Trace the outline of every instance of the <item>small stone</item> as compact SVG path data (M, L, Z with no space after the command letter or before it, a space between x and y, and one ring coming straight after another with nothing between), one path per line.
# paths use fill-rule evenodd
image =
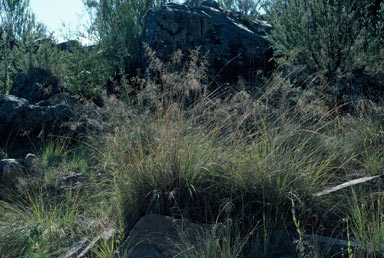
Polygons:
M75 188L80 188L85 185L87 180L85 175L81 173L77 173L72 171L70 172L64 176L60 177L59 180L58 186L60 190L65 190Z
M40 160L36 155L30 153L28 154L27 154L24 160L24 164L27 174L33 177L40 177L44 174L45 170L45 168L41 161Z
M9 188L13 187L18 178L26 176L25 175L25 171L24 167L19 160L13 159L3 159L0 164L2 167L1 181L0 179L1 184Z

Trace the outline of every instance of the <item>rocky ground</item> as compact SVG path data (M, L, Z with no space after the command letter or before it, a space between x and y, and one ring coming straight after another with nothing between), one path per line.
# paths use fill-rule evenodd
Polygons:
M141 39L144 44L139 56L141 69L147 71L147 78L134 78L139 85L125 104L122 96L126 90L121 73L105 82L106 90L93 100L69 91L57 77L40 67L15 75L9 94L0 94L0 228L10 233L1 235L5 240L0 240L0 250L16 250L8 258L24 252L40 257L211 257L241 257L245 250L257 250L246 257L328 257L350 257L354 254L369 257L378 257L383 254L383 234L375 231L382 228L382 186L384 133L382 106L383 82L368 75L361 69L337 72L333 78L332 98L323 102L293 98L284 86L292 83L291 77L295 77L297 83L303 85L308 76L297 67L279 70L271 60L272 50L266 38L270 26L262 20L250 21L239 13L223 10L215 2L205 1L199 6L168 4L149 10L144 19L144 29ZM60 51L69 51L78 44L73 41L59 44ZM378 238L359 232L362 228ZM326 109L337 104L342 106L336 110ZM16 222L15 217L22 217L20 225ZM47 244L39 250L39 244Z

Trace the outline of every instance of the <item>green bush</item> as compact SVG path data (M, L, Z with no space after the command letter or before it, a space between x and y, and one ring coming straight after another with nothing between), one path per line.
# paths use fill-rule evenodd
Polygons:
M103 61L101 54L98 51L97 47L93 46L85 47L87 46L79 46L67 51L61 51L58 56L62 61L61 66L56 67L58 77L61 78L64 88L71 92L85 97L90 99L99 95L102 86L108 75L105 70L106 67L102 65Z
M90 32L97 37L103 61L98 64L107 69L108 74L117 70L126 71L132 69L137 59L137 52L139 45L139 39L142 29L142 21L144 16L148 9L153 8L167 1L161 0L102 0L98 1L92 0L85 0L84 3L93 19Z
M98 47L84 47L80 45L77 47L72 47L70 51L60 51L54 37L48 33L46 27L42 24L37 22L34 15L29 8L29 1L25 0L10 1L0 0L0 17L2 22L0 24L0 93L8 93L12 85L12 80L15 75L20 72L27 73L32 67L39 67L49 71L58 78L63 86L72 92L89 97L96 95L98 90L102 85L108 75L104 70L108 65L103 60L103 51L98 51ZM70 37L76 36L73 32Z
M0 93L6 93L10 88L12 75L19 70L20 70L17 63L19 60L18 52L20 52L20 48L24 48L23 43L28 41L31 42L45 34L45 27L41 24L37 23L34 16L28 8L30 2L26 0L16 0L12 1L0 0L0 21L1 19L0 28Z
M330 80L338 69L347 70L358 67L364 67L366 71L377 72L376 66L383 63L383 58L378 51L382 51L384 44L384 3L380 1L364 0L359 1L347 0L269 0L265 6L266 16L273 27L269 37L275 52L275 56L279 63L290 61L290 65L305 65L308 71L312 73L320 72Z

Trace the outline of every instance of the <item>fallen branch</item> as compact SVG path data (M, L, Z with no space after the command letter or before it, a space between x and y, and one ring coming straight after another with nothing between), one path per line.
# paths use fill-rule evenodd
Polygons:
M321 191L314 194L312 195L315 197L320 197L340 190L348 187L363 183L376 179L384 177L384 175L380 175L378 176L366 177L358 179L355 179L344 183L333 187L326 188L326 189Z
M101 234L96 237L87 245L85 244L90 240L86 238L83 238L78 242L65 254L63 258L73 258L75 257L80 258L85 257L88 253L89 250L93 248L96 243L102 238L106 240L109 240L117 230L114 228L107 228ZM81 251L80 255L78 253Z

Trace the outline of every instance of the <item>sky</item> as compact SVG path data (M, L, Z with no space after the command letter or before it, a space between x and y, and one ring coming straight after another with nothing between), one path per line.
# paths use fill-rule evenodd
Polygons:
M81 24L85 24L89 22L88 16L81 0L30 0L30 7L35 14L38 21L44 24L48 27L48 30L54 32L55 37L60 41L64 41L66 39L65 35L69 34L69 32L76 32L77 30L82 28ZM86 44L86 39L81 40ZM63 29L63 23L66 25Z

